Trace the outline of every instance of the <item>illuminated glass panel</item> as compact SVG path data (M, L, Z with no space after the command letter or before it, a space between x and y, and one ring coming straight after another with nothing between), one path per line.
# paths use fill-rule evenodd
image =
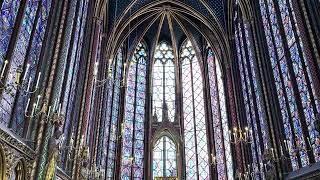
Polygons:
M51 6L51 0L44 0L40 3L42 3L41 10L38 17L37 18L36 25L36 29L35 33L32 38L32 42L31 49L29 56L25 61L30 64L30 69L26 77L27 81L30 77L35 84L34 79L36 78L36 74L37 68L39 64L40 53L41 51L44 38L45 31L47 26L47 19L49 15ZM25 114L25 108L27 105L27 100L30 96L23 96L20 91L18 95L17 103L15 103L19 105L15 107L14 116L12 121L11 128L14 129L17 134L21 135L24 127Z
M203 81L200 66L194 50L190 41L185 41L182 47L180 57L181 55L182 81L183 100L184 130L184 134L186 169L186 179L209 179L209 159L208 148L206 130L205 114L204 110Z
M320 147L316 147L315 144L316 138L319 137L319 132L316 131L314 123L315 119L315 113L312 107L311 97L311 93L315 94L315 89L311 80L310 83L312 90L309 90L307 86L307 79L311 79L311 75L306 56L304 53L304 49L300 35L298 39L294 36L294 32L293 25L297 30L296 34L300 34L296 23L295 14L290 5L292 6L292 4L287 4L287 1L283 0L279 0L278 2L282 21L286 37L290 50L289 50L293 68L301 98L302 106L303 106L303 110L308 126L310 140L313 146L313 151L316 158L316 161L320 161ZM320 109L318 99L315 99L316 107L318 107L318 112ZM302 58L299 54L298 49L298 45L302 50ZM289 14L290 10L294 18L293 20Z
M13 31L15 21L18 11L20 3L20 0L4 0L0 12L1 13L0 16L0 69L2 69L2 66L4 61L4 57L6 54L6 52L8 49L10 38Z
M311 102L311 94L314 94L314 90L310 90L307 85L307 81L310 77L310 72L303 49L304 49L299 34L299 30L295 21L295 15L287 1L283 1L283 0L275 2L271 0L260 0L260 7L266 36L268 45L269 54L272 66L278 94L284 125L286 138L290 141L288 145L290 149L294 148L297 143L304 149L306 148L306 143L310 143L304 141L301 125L301 121L300 117L304 116L306 123L308 126L310 141L313 146L313 151L317 161L319 161L319 147L314 146L316 138L319 134L314 127L315 107L319 108L317 99L315 99L315 104ZM305 150L299 152L302 165L303 166L309 165L309 160ZM296 158L297 158L296 154L290 153L293 170L299 169ZM301 104L303 108L303 114L299 116L299 112L297 108L297 97L301 98ZM286 39L289 49L285 49L288 51L289 57L285 57L283 44ZM295 80L294 82L289 75L289 67L292 67ZM298 92L300 96L294 96L293 86L298 87ZM285 38L284 40L280 35L280 27L283 26ZM275 5L278 5L280 12L280 16L277 17ZM299 45L302 50L302 55L298 52ZM310 82L311 87L314 89L312 82ZM298 31L293 30L294 25ZM282 20L282 24L279 24L279 20ZM297 40L295 34L299 36ZM292 16L289 15L291 11ZM292 122L293 126L289 123ZM292 84L296 82L298 84Z
M218 179L233 179L233 169L231 151L230 136L228 132L229 128L227 116L226 111L226 107L224 87L222 75L220 68L220 66L211 49L209 49L207 59L210 90L211 105L213 125L214 140L215 154L217 166L216 166L218 177Z
M123 63L123 56L121 48L117 53L117 56L115 61L114 59L115 64L113 68L114 70L114 81L115 79L113 86L113 95L111 112L109 128L109 134L107 157L106 174L106 178L109 179L113 179L114 175L115 164L116 158L116 152L117 142L118 136L117 138L118 120L120 107L120 91L122 75Z
M126 96L125 109L125 114L122 133L123 133L122 157L121 164L121 177L123 180L130 179L143 179L144 163L144 119L145 115L146 87L146 58L147 56L146 51L146 47L143 43L139 43L130 62L128 71L127 84Z
M165 136L163 136L156 142L153 148L153 160L152 164L153 174L153 178L162 177L177 177L178 174L177 169L177 162L176 157L177 159L177 154L176 147L174 143L169 137Z
M36 17L35 17L38 6L39 1L28 0L26 5L26 9L23 17L20 32L18 35L16 45L11 60L11 64L8 70L9 72L8 77L6 83L9 84L13 85L15 81L15 77L17 68L23 65L26 55L28 45L31 38L31 34L32 28L35 22ZM2 95L0 111L0 118L2 122L8 123L10 118L11 118L11 114L13 107L13 105L17 90L15 86L13 89L12 87L10 92L5 91Z
M251 140L252 142L252 137L255 141L255 143L251 143L252 160L254 169L257 169L260 163L262 163L262 155L259 138L259 133L258 135L257 129L256 114L253 105L252 93L251 88L252 88L250 83L248 71L244 46L244 42L242 33L242 29L240 24L238 24L238 29L236 32L236 45L238 58L240 75L241 79L242 90L245 108L245 113L247 120L248 131L249 135L248 136ZM264 167L259 167L262 168Z
M165 109L167 108L168 116L168 120L171 122L175 121L175 72L174 59L173 50L171 46L166 42L161 42L157 47L155 53L155 57L154 55L155 60L153 70L153 115L156 115L158 121L160 122L164 120L164 113L166 113Z

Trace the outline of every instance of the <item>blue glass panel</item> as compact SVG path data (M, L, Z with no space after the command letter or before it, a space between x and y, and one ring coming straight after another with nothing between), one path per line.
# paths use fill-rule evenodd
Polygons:
M2 67L4 60L4 56L6 55L6 51L7 51L10 39L14 26L20 3L20 0L4 0L4 1L1 8L0 15L0 62L0 69L2 69Z
M47 19L50 12L51 4L51 0L44 0L40 3L42 3L42 9L40 12L39 16L37 17L37 21L36 30L34 35L32 38L32 44L29 56L26 60L30 65L30 69L26 77L27 81L30 77L32 82L34 82L36 77L36 73L39 63L40 53L41 51L44 38L45 31L47 26ZM25 109L27 105L27 99L31 97L29 96L23 96L20 92L16 103L20 105L15 108L14 115L12 122L12 129L14 129L15 130L17 134L21 134L23 129L25 117Z
M135 179L143 179L143 173L144 167L143 163L144 157L144 127L145 105L146 75L146 62L144 58L146 57L146 48L145 44L139 43L130 62L129 69L128 68L127 86L125 111L125 115L123 128L122 132L123 136L122 159L121 164L121 175L122 179L131 179L132 176Z
M15 80L16 70L18 67L22 66L25 61L26 53L27 48L30 42L31 36L31 31L35 21L35 16L38 6L38 1L28 0L27 3L25 12L22 21L20 32L17 38L16 46L15 47L12 58L11 59L11 65L8 70L9 72L7 80L7 85L14 85ZM3 94L2 97L0 104L1 104L0 111L0 118L4 122L8 123L10 118L11 118L11 113L13 109L13 105L17 90L14 86L9 94L6 90Z
M202 76L200 66L194 50L190 41L186 41L183 45L181 49L182 75L183 106L184 118L183 116L184 124L185 147L186 169L186 179L197 179L197 175L201 179L209 179L209 157L206 130L205 114L204 110L203 83Z

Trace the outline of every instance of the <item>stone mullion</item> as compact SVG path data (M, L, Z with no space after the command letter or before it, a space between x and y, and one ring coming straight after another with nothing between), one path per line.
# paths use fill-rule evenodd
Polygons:
M154 60L154 55L153 57L154 52L151 48L150 46L148 53L149 51L149 57L147 73L147 78L146 93L147 97L146 100L146 104L147 114L146 119L150 120L145 122L145 124L146 129L147 129L145 133L147 141L145 143L145 147L146 147L144 152L148 155L148 157L145 161L145 174L144 178L147 179L148 177L152 177L152 168L148 165L152 165L152 155L153 147L151 141L152 143L152 133L153 129L152 127L153 121L152 110L153 112L152 105L152 80Z
M152 52L150 47L147 55L148 59L146 61L146 78L145 93L146 97L145 102L145 120L144 125L145 129L144 138L145 136L144 147L144 179L146 179L152 176L149 176L149 172L151 172L151 170L149 170L149 168L152 163L149 164L150 160L150 155L149 155L152 150L150 147L148 142L152 142L149 140L149 136L151 129L150 127L151 123L150 124L152 115L151 117L150 115L152 114L150 110L151 95L150 90L151 89L150 84L151 70L152 62L150 53Z
M258 19L252 17L251 23L253 39L255 43L255 48L256 48L255 52L257 59L257 63L262 84L264 97L266 104L266 109L267 109L270 137L272 141L273 146L278 148L276 148L278 155L280 158L279 150L279 146L284 147L283 143L285 139L282 132L284 132L283 122L282 119L278 100L277 99L277 94L274 87L275 86L271 64L266 60L270 59L267 51L268 48L266 42L262 24L261 14L259 14L259 4L254 4L255 8L253 9L258 9L253 12ZM277 169L279 177L282 178L282 174L283 170L287 170L291 168L291 163L279 162ZM276 137L280 138L280 142Z

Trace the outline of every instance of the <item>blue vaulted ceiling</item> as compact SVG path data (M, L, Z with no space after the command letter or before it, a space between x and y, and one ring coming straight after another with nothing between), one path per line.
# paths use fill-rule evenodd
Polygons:
M137 43L142 39L144 39L152 51L156 44L161 41L167 41L170 43L174 39L178 49L179 49L183 41L188 37L192 38L199 47L203 47L205 44L209 36L219 37L224 36L225 24L225 11L224 11L227 0L156 0L109 0L108 23L107 30L110 36L115 36L119 44L116 46L112 46L113 40L109 43L109 48L118 48L120 44L124 43L127 47L129 53L133 51ZM215 34L214 31L220 31L220 36ZM114 28L116 23L118 26ZM204 34L206 34L206 38L204 38ZM208 23L211 28L208 28Z
M109 7L109 20L108 27L109 31L110 29L114 24L115 20L119 18L124 12L124 11L130 4L134 2L134 3L129 11L126 15L126 19L127 18L132 14L137 11L142 7L150 3L158 1L159 0L110 0ZM206 17L211 17L210 13L209 12L203 3L203 1L207 3L211 9L211 10L216 16L224 28L225 24L225 11L224 11L227 1L228 0L179 0L180 1L190 6L202 14ZM177 0L173 0L173 1L177 1Z

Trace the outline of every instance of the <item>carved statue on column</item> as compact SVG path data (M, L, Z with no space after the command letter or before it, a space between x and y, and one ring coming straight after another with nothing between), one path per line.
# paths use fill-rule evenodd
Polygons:
M86 179L88 178L89 174L89 157L90 151L89 153L89 148L90 147L86 146L82 149L80 156L81 163L80 178L81 180Z
M53 135L50 139L49 142L48 160L46 176L45 180L54 180L55 176L56 166L57 168L57 163L61 149L63 148L63 144L65 139L64 135L60 129L60 127L62 124L64 117L62 116L54 116L52 122L54 126L54 130Z

